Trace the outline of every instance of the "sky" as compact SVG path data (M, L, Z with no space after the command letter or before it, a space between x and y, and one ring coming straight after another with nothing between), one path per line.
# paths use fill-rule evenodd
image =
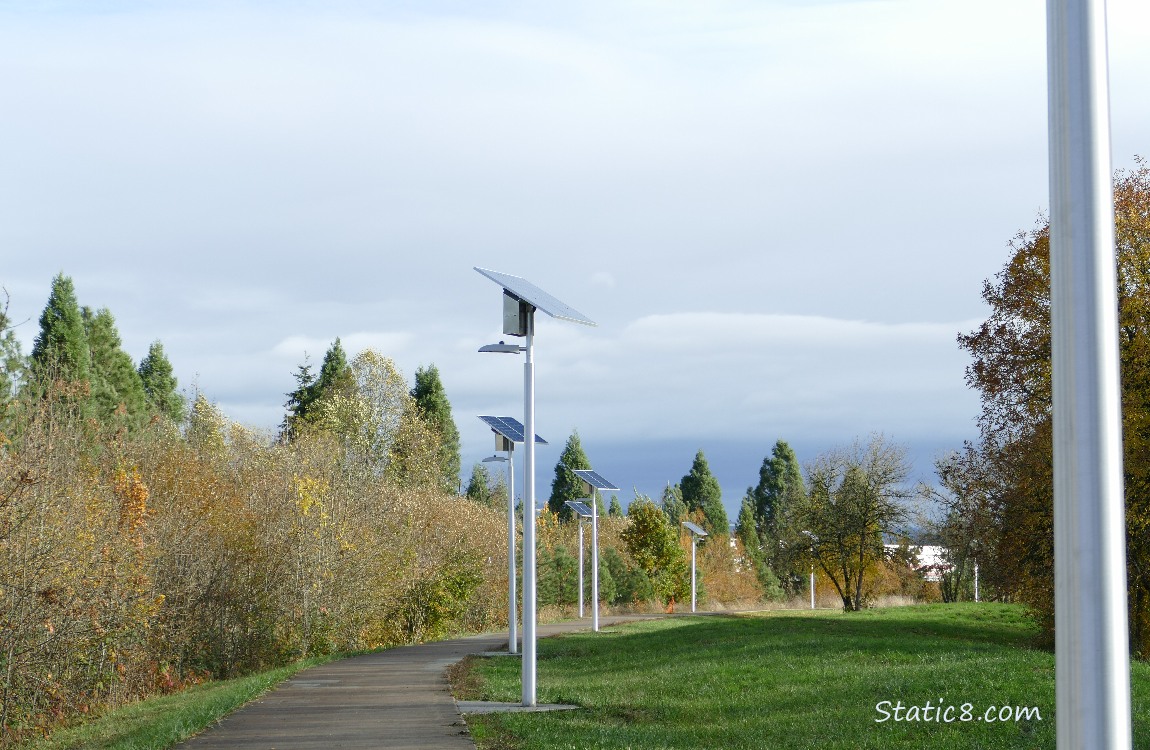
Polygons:
M479 414L522 416L522 359L476 352L502 336L500 288L472 270L478 266L523 277L597 322L592 329L538 315L535 344L537 432L551 443L538 451L537 495L546 498L560 449L575 430L594 468L620 487L623 503L680 480L703 449L732 516L777 439L789 442L803 462L876 433L907 448L914 480L931 481L933 458L977 436L978 396L964 385L965 356L954 340L987 316L980 289L1006 262L1012 237L1034 228L1048 210L1045 4L1039 0L602 0L558 3L435 1L0 0L0 279L27 353L56 273L72 277L81 305L112 310L128 352L138 361L160 339L184 389L202 392L236 422L273 431L305 356L316 366L336 336L352 355L368 346L393 359L410 380L419 366L437 365L461 434L465 476L495 445ZM1108 2L1113 164L1124 169L1149 152L1150 5L1141 0Z

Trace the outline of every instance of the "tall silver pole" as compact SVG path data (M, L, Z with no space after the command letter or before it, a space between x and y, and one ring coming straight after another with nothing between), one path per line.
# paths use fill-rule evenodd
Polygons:
M979 567L978 563L975 563L974 568L974 600L976 603L980 601L979 580Z
M536 706L536 576L535 511L535 440L533 335L534 307L527 306L526 358L524 369L524 407L525 445L524 468L525 497L523 507L523 653L521 669L522 706Z
M579 618L584 617L584 594L583 590L584 586L584 525L581 518L578 525L579 535L579 572L578 581L579 591L578 595L579 609Z
M598 548L597 535L597 503L595 499L595 492L592 492L592 593L591 600L593 632L599 632L599 606L598 583L598 557L597 552Z
M813 563L810 570L810 605L812 610L816 608L815 570Z
M1109 130L1105 5L1101 0L1047 0L1051 214L1051 275L1053 400L1057 746L1062 750L1089 748L1129 748L1132 742L1122 473L1119 362L1117 347L1117 303Z
M696 553L697 537L692 533L692 547L691 570L691 610L693 614L696 610Z
M514 476L513 459L514 441L509 441L508 456L508 485L509 489L508 508L508 535L509 543L508 560L509 582L509 641L508 650L511 655L517 653L517 639L516 566L516 545L514 501Z

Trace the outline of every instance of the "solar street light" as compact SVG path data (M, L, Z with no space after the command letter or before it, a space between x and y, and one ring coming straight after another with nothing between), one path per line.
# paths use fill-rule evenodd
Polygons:
M594 511L581 501L565 501L565 505L570 508L579 517L579 544L578 563L579 567L578 586L578 596L579 616L581 619L584 615L584 522L594 520Z
M520 277L475 267L476 271L503 288L503 332L507 335L525 337L525 346L502 344L485 346L481 351L508 353L524 352L524 433L534 435L535 422L534 403L534 315L537 309L554 318L592 326L596 325L589 318ZM522 705L536 706L536 587L535 508L535 458L534 441L525 441L524 478L525 487L523 533L523 628Z
M590 500L590 515L592 526L592 617L593 631L598 633L599 627L598 567L597 518L597 505L594 501L596 491L618 491L617 487L593 470L574 470L573 473L582 481L584 491Z
M818 537L811 532L804 530L801 533L809 537L811 542L812 559L810 569L810 606L812 610L816 608L815 595L815 579L814 556L815 547Z
M693 614L696 610L696 546L699 539L708 536L708 533L698 525L688 521L683 521L682 524L690 532L692 540L691 579L691 610Z
M515 443L523 442L525 433L522 424L511 417L480 416L479 419L489 426L496 437L496 450L507 452L507 458L496 456L483 459L484 462L497 461L508 461L508 553L509 597L508 611L509 615L509 654L517 654L517 626L515 540L514 485L513 453ZM535 443L548 444L540 436L535 435Z

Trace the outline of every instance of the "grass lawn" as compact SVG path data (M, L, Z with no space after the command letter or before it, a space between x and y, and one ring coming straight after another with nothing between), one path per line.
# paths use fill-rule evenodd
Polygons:
M994 604L956 604L877 609L858 613L785 611L735 617L693 617L659 620L540 640L538 648L538 701L578 704L584 710L548 713L470 716L467 723L482 750L509 748L852 748L1055 748L1054 654L1028 648L1036 629L1020 607ZM521 695L518 659L472 659L466 698L518 702ZM1135 747L1150 749L1150 665L1137 663L1133 673ZM1027 718L996 721L1008 709L1038 709Z
M20 745L21 750L162 750L183 741L302 669L317 665L340 657L336 655L309 659L276 669L234 679L205 683L172 695L146 700L109 712L79 726L55 731L50 738Z

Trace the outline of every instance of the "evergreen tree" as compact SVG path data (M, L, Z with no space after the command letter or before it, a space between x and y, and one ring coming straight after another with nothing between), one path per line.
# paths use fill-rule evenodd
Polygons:
M297 388L287 394L288 400L285 405L286 411L284 419L282 423L280 436L281 440L291 441L297 438L302 427L304 416L311 402L311 395L315 380L305 354L305 362L298 366L295 376Z
M508 499L508 489L502 474L492 476L484 463L478 463L473 466L472 472L465 493L470 499L494 509L506 511Z
M678 484L672 485L668 483L663 492L661 499L661 504L663 512L667 516L668 522L673 528L678 528L687 515L688 511L682 496L682 490Z
M326 353L318 376L314 375L305 352L305 362L299 366L294 376L296 380L296 388L287 394L288 400L285 405L286 413L281 428L281 439L293 440L298 437L305 424L314 422L317 402L354 387L354 376L339 338L337 337Z
M345 352L338 336L326 353L320 372L313 386L309 405L323 397L324 395L351 383L352 375Z
M771 455L765 458L759 472L759 482L752 491L752 497L758 531L765 541L778 539L780 520L787 512L787 506L800 502L806 493L801 471L795 453L785 441L779 439L772 449Z
M555 473L548 502L548 509L559 516L562 521L573 519L573 513L564 503L568 501L585 499L582 480L574 474L574 470L590 469L591 465L582 448L577 430L568 439L555 467Z
M735 534L742 543L747 556L753 560L760 560L762 556L753 503L751 499L751 492L749 489L747 495L743 498L735 529Z
M148 409L148 401L141 378L131 358L122 348L121 340L111 313L106 307L94 313L88 308L82 308L82 317L89 349L91 397L97 419L106 420L119 413L128 424L138 425L145 419Z
M178 425L183 422L186 410L184 399L177 391L178 382L174 375L173 367L166 356L161 342L157 340L151 344L147 355L140 363L138 373L149 403L155 411L165 416Z
M689 473L683 477L680 484L683 500L689 512L702 510L705 516L705 527L709 534L725 536L729 534L728 520L721 498L721 488L717 480L710 472L704 453L701 449L697 453Z
M16 337L7 313L8 305L7 292L5 291L5 302L3 307L0 311L0 430L3 430L3 423L7 415L7 408L14 398L23 376L24 362L19 341Z
M40 331L34 342L31 358L35 378L58 378L72 382L88 382L90 371L90 354L86 337L84 323L71 278L60 273L54 278L49 299L39 319Z
M609 516L615 518L621 518L625 515L617 495L612 495L609 506L608 513Z
M442 475L442 487L449 492L458 492L460 483L461 460L460 455L460 436L452 415L451 407L440 378L437 366L433 365L417 370L415 377L415 385L411 392L421 415L439 437L439 462ZM319 379L323 380L323 372Z

